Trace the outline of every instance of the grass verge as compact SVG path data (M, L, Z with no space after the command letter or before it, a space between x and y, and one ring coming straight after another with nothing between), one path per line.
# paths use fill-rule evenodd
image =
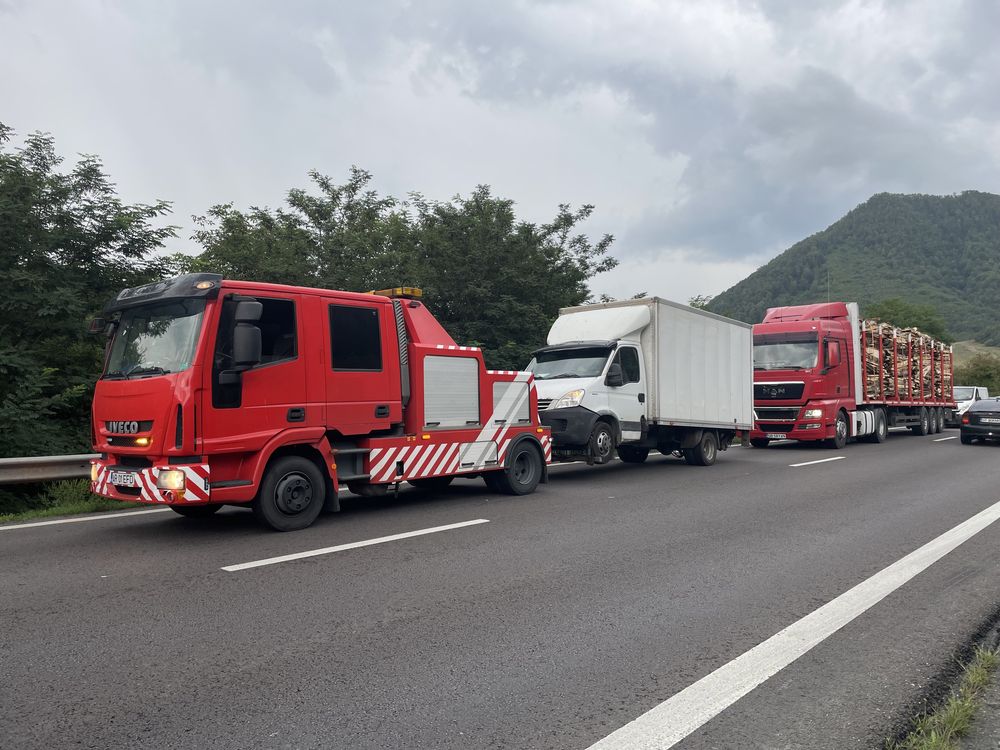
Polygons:
M55 516L80 514L110 510L116 510L139 507L139 504L125 503L96 496L89 492L89 483L85 480L71 480L49 484L38 496L31 498L30 506L0 514L0 523L22 521Z
M963 665L958 684L943 703L933 710L914 719L912 731L902 740L887 740L885 744L886 750L959 750L959 740L971 727L981 694L990 682L990 678L1000 662L1000 649L990 649L979 646L974 649L970 663Z

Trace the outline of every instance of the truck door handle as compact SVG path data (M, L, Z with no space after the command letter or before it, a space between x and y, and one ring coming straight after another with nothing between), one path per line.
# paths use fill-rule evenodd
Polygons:
M638 402L641 403L645 403L645 393L639 393L638 396Z
M388 405L377 405L375 408L375 418L384 418L389 416L390 410Z
M301 407L287 409L287 422L301 422L305 421L305 408Z

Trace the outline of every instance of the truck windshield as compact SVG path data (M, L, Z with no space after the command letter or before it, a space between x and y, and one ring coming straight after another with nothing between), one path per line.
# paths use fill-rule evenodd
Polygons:
M526 369L534 374L536 380L545 380L563 378L590 377L600 376L607 361L610 350L603 348L580 348L537 352L528 365Z
M808 369L816 367L819 351L817 334L772 334L754 336L753 358L755 370L767 370Z
M122 312L112 344L104 379L122 379L158 375L185 370L191 365L205 307L205 299L182 299L130 308Z
M953 393L954 401L963 401L972 400L974 396L974 388L970 387L955 387Z

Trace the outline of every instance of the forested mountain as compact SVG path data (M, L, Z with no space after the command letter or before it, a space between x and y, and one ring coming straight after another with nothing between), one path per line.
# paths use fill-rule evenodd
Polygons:
M826 229L794 245L742 281L713 299L708 305L708 310L749 322L759 322L768 307L806 303L827 300L856 301L865 307L889 298L932 307L941 315L951 336L1000 346L1000 195L969 191L951 196L877 194Z

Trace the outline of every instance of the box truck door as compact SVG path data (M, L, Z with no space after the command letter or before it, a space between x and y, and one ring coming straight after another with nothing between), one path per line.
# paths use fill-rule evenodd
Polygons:
M621 368L622 382L619 386L608 381L608 406L618 417L622 432L623 441L637 440L641 438L642 421L646 414L646 390L644 374L642 370L642 359L636 346L621 346L616 353L609 368L609 375L616 364Z

